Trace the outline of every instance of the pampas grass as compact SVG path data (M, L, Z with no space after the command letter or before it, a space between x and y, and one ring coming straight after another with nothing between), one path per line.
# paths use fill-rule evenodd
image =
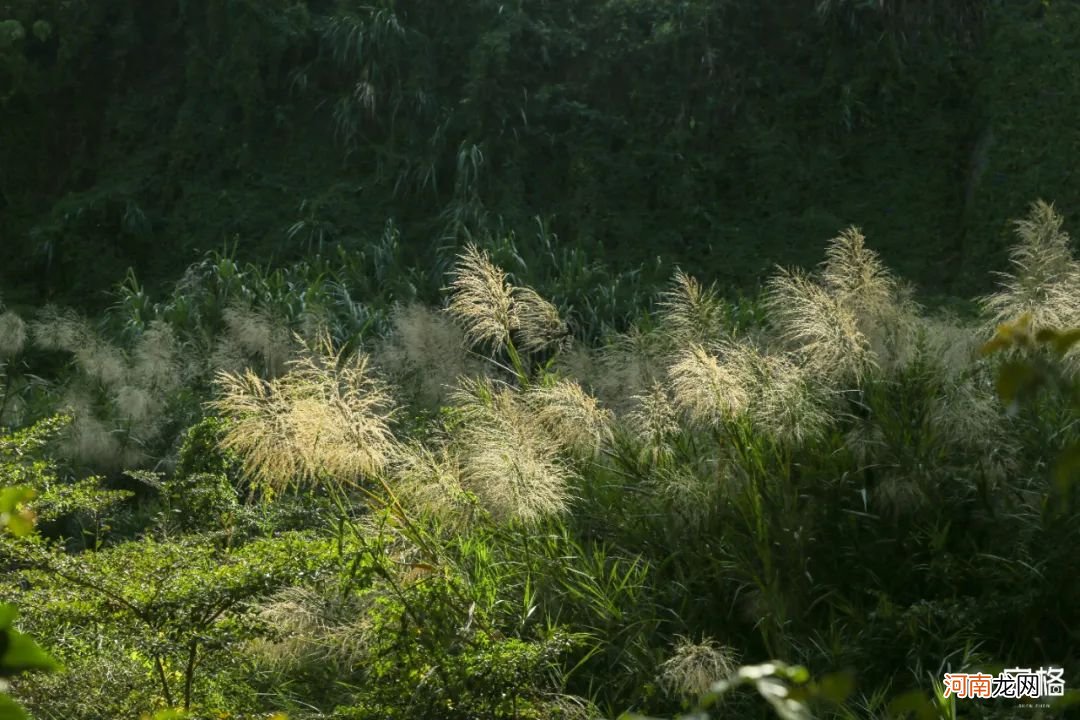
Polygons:
M691 421L708 426L715 426L726 420L731 420L745 411L750 402L749 391L752 380L748 375L746 366L736 349L740 346L732 345L719 349L722 354L727 348L729 357L724 362L719 355L696 343L692 343L677 354L669 372L670 386L677 403Z
M455 430L456 445L459 449L465 486L477 495L481 504L496 522L516 521L529 524L566 512L570 500L569 483L573 475L568 465L560 456L560 444L549 435L536 415L511 389L497 386L489 379L464 380L452 397L462 420Z
M450 286L451 296L448 312L461 326L470 345L488 345L495 353L511 342L511 333L518 325L518 319L514 309L513 287L508 282L506 273L491 262L486 252L481 252L475 245L469 244L459 258L452 275L453 279Z
M555 306L529 287L516 287L510 284L504 271L492 263L486 252L482 252L474 244L468 244L452 271L451 296L447 311L464 330L468 344L474 347L485 346L495 353L508 349L512 351L538 352L566 338L568 331Z
M295 349L293 338L286 326L264 309L256 309L233 304L225 309L222 316L225 324L226 338L220 359L223 363L228 362L233 354L238 350L247 358L258 358L267 376L275 378L284 372L288 361Z
M278 491L298 482L317 483L328 480L338 483L353 483L381 471L391 457L395 442L389 425L397 409L386 385L370 373L368 356L361 354L346 355L333 347L332 341L324 336L316 346L305 346L302 356L290 362L287 374L267 381L249 370L242 373L219 372L216 377L220 396L209 406L232 420L222 445L242 457L246 473L261 486Z
M586 393L578 383L568 379L561 379L552 384L535 387L526 392L525 401L535 414L535 418L548 432L553 442L557 442L569 452L588 458L595 457L610 439L613 416L610 410L601 407L596 398Z
M705 287L694 278L678 269L669 288L661 294L659 303L661 324L665 332L669 333L676 343L700 343L705 344L719 340L724 334L727 315L725 305L713 286Z
M1017 241L1010 251L1011 270L999 274L1001 281L1001 290L981 300L992 324L1011 322L1025 314L1030 314L1034 327L1069 328L1080 324L1080 266L1073 257L1070 236L1062 230L1063 218L1051 205L1039 200L1031 206L1027 217L1015 222Z
M0 314L0 360L15 356L22 352L27 340L27 330L25 322L14 312L8 311Z
M466 351L466 338L464 332L442 314L417 303L396 307L391 314L392 329L390 334L375 350L374 357L381 370L424 405L434 407L445 401L458 377L479 373L481 367Z
M463 471L460 461L453 451L444 445L438 445L410 442L400 447L393 460L390 474L394 480L398 498L415 511L438 518L450 530L460 530L476 518L476 496L467 490L463 482Z

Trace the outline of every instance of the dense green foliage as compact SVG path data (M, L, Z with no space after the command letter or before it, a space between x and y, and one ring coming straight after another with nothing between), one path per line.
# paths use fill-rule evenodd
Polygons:
M1069 0L158 0L0 0L0 551L0 718L523 720L663 716L859 720L1054 717L1077 701L1080 636L1080 487L1080 264L1066 228L1080 226L1076 160L1080 145L1080 3ZM948 698L942 673L1061 666L1070 694L1036 705Z
M639 268L649 282L666 279L675 263L694 263L725 288L753 289L774 263L811 265L817 239L853 222L870 232L887 261L930 293L984 291L988 273L1003 266L1007 224L1033 197L1054 197L1068 213L1078 205L1072 158L1079 139L1071 111L1080 93L1080 71L1073 60L1080 12L1075 2L966 0L829 0L679 0L413 2L172 0L163 2L5 0L0 7L5 30L0 52L0 220L5 228L2 267L28 296L56 295L98 305L106 288L132 264L157 287L206 250L237 240L242 260L275 256L284 261L336 244L366 249L389 217L403 229L406 260L421 256L463 233L532 236L535 215L555 234L620 275ZM549 264L541 248L525 247L530 265ZM429 303L437 286L417 286Z
M1076 571L1076 333L1054 329L1080 327L1080 269L1059 213L1039 202L1016 224L1008 271L971 321L924 310L853 228L832 240L817 271L776 270L758 303L725 301L717 290L681 272L627 331L582 327L474 244L464 247L448 271L443 309L401 304L370 314L348 299L349 253L333 273L307 261L273 272L214 255L193 266L171 294L156 302L129 276L117 304L96 323L53 306L26 322L11 310L0 314L4 421L24 428L0 439L0 478L40 520L40 534L0 541L6 572L0 593L21 608L20 623L63 667L18 678L12 689L34 718L132 717L173 707L194 717L387 718L611 718L627 711L669 716L697 706L748 718L778 713L784 718L1013 717L1016 701L956 701L941 694L944 671L1059 664L1074 687L1080 588Z

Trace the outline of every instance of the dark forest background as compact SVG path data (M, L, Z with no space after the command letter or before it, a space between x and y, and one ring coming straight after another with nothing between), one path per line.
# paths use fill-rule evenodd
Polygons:
M849 223L862 226L890 265L932 294L966 295L987 288L989 270L1003 270L1008 226L1036 196L1055 200L1073 220L1080 183L1073 162L1080 138L1075 112L1080 93L1080 7L1074 2L958 0L775 0L623 0L607 2L385 1L193 0L136 3L125 0L0 2L0 217L3 276L29 300L72 296L92 305L131 265L146 282L169 280L206 250L234 244L240 259L287 261L333 243L359 248L379 237L388 218L400 228L405 256L417 262L462 232L516 231L531 239L538 216L552 234L619 271L638 269L666 280L674 264L690 265L728 288L752 289L773 264L811 264L827 239Z

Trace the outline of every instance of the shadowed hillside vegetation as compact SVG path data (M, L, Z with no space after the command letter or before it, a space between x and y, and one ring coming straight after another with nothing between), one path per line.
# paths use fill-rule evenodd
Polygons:
M171 707L192 717L389 718L613 718L625 712L670 717L697 708L716 717L851 718L1056 716L1072 698L1044 698L1049 708L1020 708L1017 700L960 701L943 696L942 673L1061 666L1067 688L1077 684L1076 464L1053 462L1076 452L1075 399L1067 392L1036 392L1036 384L1076 388L1075 336L1054 331L1080 326L1080 268L1059 212L1039 201L1014 226L1008 266L972 320L926 309L856 227L829 240L816 267L773 269L760 301L733 303L710 281L680 269L646 312L624 327L593 326L494 261L493 249L469 243L449 259L441 304L390 304L374 312L348 299L349 278L307 261L273 272L214 255L193 266L170 294L152 301L129 276L115 306L96 321L57 307L0 314L1 480L37 519L36 533L4 537L2 597L20 608L19 626L60 663L51 671L19 675L10 690L34 718L136 717ZM1043 351L1029 337L1056 344L1056 354Z
M207 250L235 245L241 261L273 257L284 263L337 246L370 252L388 218L397 224L408 263L471 237L532 236L539 216L549 232L652 292L681 264L700 268L725 292L754 292L774 264L809 266L817 261L816 239L853 224L865 228L884 259L929 296L986 293L989 272L1004 269L1010 220L1034 197L1053 197L1067 214L1078 206L1073 155L1078 139L1073 113L1080 81L1074 55L1080 12L1075 2L968 0L823 0L538 1L166 0L156 3L6 0L0 4L0 218L6 231L0 258L12 302L74 299L101 307L105 290L132 265L157 290ZM524 257L534 266L551 262L531 241ZM423 302L436 302L437 283L416 283Z

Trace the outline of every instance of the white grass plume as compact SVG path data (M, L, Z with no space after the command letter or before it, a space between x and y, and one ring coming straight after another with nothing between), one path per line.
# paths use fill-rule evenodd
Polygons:
M264 380L249 370L239 374L219 371L217 378L220 394L210 407L233 420L224 438L223 447L236 451L243 459L246 473L264 486L278 491L296 482L322 482L351 483L382 470L393 452L394 439L389 425L396 408L386 386L370 373L368 357L359 353L347 356L335 349L327 337L317 347L308 347L300 358L291 362L289 372L271 381Z
M391 312L392 331L375 351L376 361L381 369L395 380L397 384L413 392L417 400L428 406L438 406L445 401L457 378L477 373L481 366L467 354L463 331L443 315L419 303L398 307Z
M497 386L488 379L463 380L453 397L462 420L456 432L465 486L474 493L496 522L518 521L529 524L566 512L570 500L569 483L573 473L560 455L560 445L552 440L533 412L520 401L512 390Z
M259 358L266 373L269 377L276 377L284 372L288 359L293 354L295 347L292 336L286 326L275 318L266 309L255 309L233 304L222 311L227 334L232 346L240 349L249 357Z
M685 273L681 269L676 272L670 287L661 294L659 303L661 324L664 330L670 334L677 343L710 343L718 340L724 335L727 313L723 302L713 286L704 286L693 277Z
M513 309L516 320L517 333L520 348L526 352L537 352L549 347L567 337L567 327L556 306L529 287L514 287Z
M630 431L634 437L642 446L643 459L647 459L656 465L670 459L673 455L672 438L680 432L677 409L664 385L657 381L644 392L631 397L632 407L624 417Z
M468 342L472 345L489 345L494 352L503 349L511 339L511 333L517 327L518 319L514 311L513 288L508 281L506 273L491 262L489 256L470 243L460 256L452 274L453 279L450 286L452 292L448 312L464 329Z
M468 344L473 347L486 346L493 352L499 352L513 342L518 349L525 352L537 352L565 339L568 335L567 328L556 307L529 287L516 287L509 283L506 273L492 262L487 254L470 243L459 257L452 274L451 297L447 311L464 330Z
M182 348L172 328L162 321L153 321L139 337L132 352L131 376L134 382L138 387L157 393L169 393L179 388L190 375L190 369L184 361Z
M596 370L596 377L592 384L598 396L610 407L621 413L629 410L637 403L632 398L649 392L655 384L666 380L671 346L669 337L657 330L644 331L633 325L626 333L617 334L600 350Z
M475 496L467 490L463 482L463 473L460 461L452 450L441 443L423 443L414 441L400 446L390 467L398 498L415 511L438 518L450 530L462 529L475 519L477 510Z
M27 331L26 324L19 315L11 311L0 313L0 359L8 358L18 355L25 348L27 337Z
M855 228L849 228L829 243L825 259L815 277L798 271L781 270L769 283L766 306L782 342L799 355L801 366L833 386L856 386L874 369L895 369L904 362L908 346L915 336L920 311L909 286L899 281L887 270L877 254L867 247L863 235Z
M999 291L982 299L980 303L990 319L984 331L990 332L998 324L1012 322L1025 314L1030 314L1033 328L1065 329L1080 326L1080 265L1073 256L1070 236L1062 229L1063 219L1051 204L1038 200L1031 206L1027 217L1015 222L1017 240L1010 252L1010 270L999 274L1001 281ZM1075 349L1070 353L1071 359L1077 356Z
M750 403L749 388L753 378L748 376L746 364L733 351L725 363L716 353L697 343L692 343L676 355L674 362L669 370L669 379L673 395L678 405L692 421L709 426L715 426L726 420L730 420L744 412ZM729 344L728 349L737 347Z
M611 438L611 426L613 419L611 411L601 407L596 398L585 392L577 382L567 379L561 379L551 384L535 386L526 393L526 400L536 419L549 433L553 441L560 443L566 450L583 457L594 457Z
M770 318L778 327L781 340L799 354L804 365L821 377L840 382L859 382L873 363L868 340L859 329L856 315L836 297L806 274L798 271L784 270L770 280L766 304Z

